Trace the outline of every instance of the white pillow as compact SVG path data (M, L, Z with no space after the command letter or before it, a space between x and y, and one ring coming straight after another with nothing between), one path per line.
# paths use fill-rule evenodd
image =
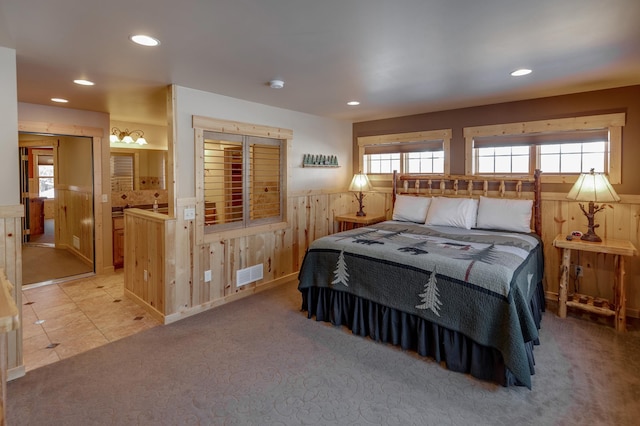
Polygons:
M477 217L477 228L493 229L520 232L531 232L531 220L533 200L516 200L496 198L490 198L481 196L480 199Z
M399 221L408 221L423 224L425 221L431 200L431 197L409 196L398 195L395 202L392 219Z
M430 225L449 226L461 228L470 229L475 226L478 206L478 201L470 198L458 198L434 197L429 208L425 224Z

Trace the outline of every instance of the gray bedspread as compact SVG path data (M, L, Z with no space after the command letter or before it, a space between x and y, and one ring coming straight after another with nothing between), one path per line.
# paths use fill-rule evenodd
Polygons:
M531 373L524 343L537 339L538 332L529 303L543 274L543 254L540 240L533 234L527 234L442 227L430 227L404 222L387 221L383 223L327 236L314 241L306 254L299 276L299 288L328 287L336 291L347 292L382 305L419 316L427 320L464 334L480 344L498 349L502 353L505 364L519 381L531 388Z

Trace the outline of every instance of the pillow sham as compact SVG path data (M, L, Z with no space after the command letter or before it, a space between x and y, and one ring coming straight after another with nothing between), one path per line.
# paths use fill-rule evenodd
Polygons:
M478 209L477 220L476 226L479 228L521 232L531 232L531 220L533 200L516 200L496 198L492 198L481 196Z
M397 195L394 207L392 218L393 220L414 222L424 224L431 201L430 197L411 196L401 195Z
M476 223L476 217L478 206L478 200L469 198L460 198L434 197L429 208L426 220L425 225L449 226L467 229L474 227Z

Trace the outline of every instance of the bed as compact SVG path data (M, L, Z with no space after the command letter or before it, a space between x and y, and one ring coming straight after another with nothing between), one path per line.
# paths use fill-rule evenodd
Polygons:
M470 176L402 176L394 174L392 220L319 238L310 245L300 270L298 288L302 295L302 309L312 318L348 328L355 334L398 346L432 358L449 369L506 386L514 385L531 387L531 377L534 373L533 347L538 344L538 332L544 307L542 243L540 237L540 174L537 170L534 176L510 181L505 178L492 182L488 179Z

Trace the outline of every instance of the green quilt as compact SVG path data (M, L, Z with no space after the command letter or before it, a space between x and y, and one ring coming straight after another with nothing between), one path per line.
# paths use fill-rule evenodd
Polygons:
M347 292L382 305L419 316L429 321L464 334L480 344L498 349L502 354L507 368L524 384L531 388L531 378L525 343L537 339L538 332L529 303L543 275L543 258L541 242L535 234L526 234L445 227L430 227L410 223L389 221L379 224L327 236L314 241L306 254L299 276L299 288L326 287L339 291Z

